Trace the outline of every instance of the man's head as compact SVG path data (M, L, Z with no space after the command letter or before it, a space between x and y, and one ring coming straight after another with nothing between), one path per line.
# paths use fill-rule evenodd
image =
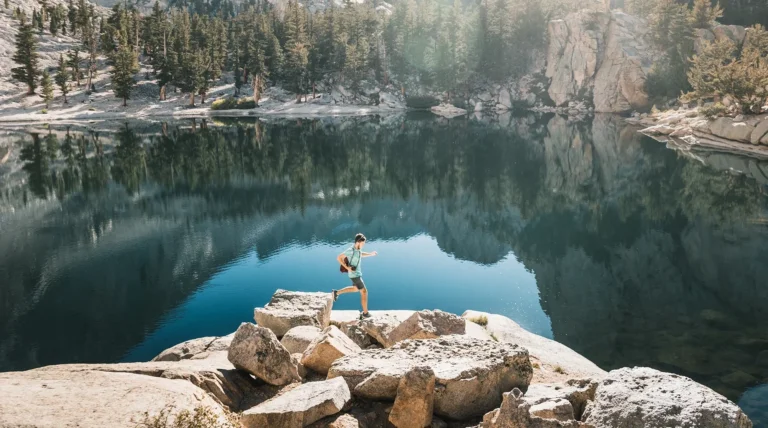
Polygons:
M354 242L354 246L358 249L362 249L366 241L366 237L361 233L358 233L355 237Z

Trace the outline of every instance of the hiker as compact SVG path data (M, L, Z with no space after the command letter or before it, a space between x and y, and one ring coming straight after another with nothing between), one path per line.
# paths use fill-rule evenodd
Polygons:
M340 268L341 272L348 273L353 285L347 287L340 290L332 290L333 294L333 300L336 301L339 295L354 292L360 292L362 309L361 318L366 318L370 317L367 306L368 300L368 292L362 277L361 262L362 258L369 257L378 255L376 251L369 253L361 251L366 242L366 238L363 234L359 233L355 236L354 245L338 255L337 260L341 266Z

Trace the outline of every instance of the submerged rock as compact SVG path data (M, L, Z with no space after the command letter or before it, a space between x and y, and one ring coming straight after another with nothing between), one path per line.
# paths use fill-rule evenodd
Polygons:
M330 367L328 378L344 377L354 394L363 398L395 400L400 380L412 367L427 366L434 371L436 379L434 405L434 412L439 415L458 420L481 415L499 405L502 393L515 387L526 388L530 382L533 372L527 350L512 344L481 340L461 335L453 335L427 340L406 340L390 348L365 350L355 355L340 358Z
M263 308L255 308L254 317L257 324L270 329L280 338L291 329L298 326L314 326L324 330L330 323L330 317L333 301L331 293L318 293L294 292L279 289L273 295L269 303Z
M401 378L398 386L396 399L389 416L389 420L396 428L423 428L428 426L432 423L435 383L435 375L431 367L414 367Z
M244 370L270 384L278 386L285 385L301 379L299 375L297 365L292 361L290 353L283 346L271 330L248 323L242 323L236 332L229 348L228 359L237 369Z
M306 383L289 391L284 394L267 401L243 412L241 420L243 427L250 428L279 427L284 428L301 428L311 424L325 417L339 413L351 398L347 384L341 379L333 379L324 381Z
M648 368L622 368L608 373L598 386L594 401L587 406L584 417L585 421L596 426L645 427L666 427L671 426L689 428L751 428L752 423L739 407L718 393L686 377L663 372Z
M321 374L327 374L334 361L344 356L356 354L362 349L335 326L330 326L323 331L321 335L317 336L310 344L304 352L301 361L304 366Z

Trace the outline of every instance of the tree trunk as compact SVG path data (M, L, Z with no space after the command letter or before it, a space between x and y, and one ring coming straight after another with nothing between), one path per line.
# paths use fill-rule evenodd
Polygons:
M68 104L67 98L65 93L63 96L64 98L64 104Z
M253 95L255 106L258 107L261 93L261 77L259 73L252 78Z
M201 91L200 96L201 94L201 104L205 105L206 91Z
M160 101L165 101L166 99L166 85L164 85L160 87Z
M127 107L127 98L124 97L123 100L123 107Z
M316 95L316 88L314 80L312 83L312 99L314 99Z
M190 94L190 101L189 106L194 107L195 105L195 94L196 93L192 92Z
M297 97L296 101L297 103L301 103L302 94L300 91L298 94L297 92Z

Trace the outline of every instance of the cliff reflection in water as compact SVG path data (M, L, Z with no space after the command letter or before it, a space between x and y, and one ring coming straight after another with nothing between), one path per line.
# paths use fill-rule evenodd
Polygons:
M572 124L559 117L542 119L504 117L500 123L485 124L469 121L350 119L341 122L317 120L231 122L224 126L135 124L113 132L56 132L20 136L22 170L6 172L0 204L0 371L57 363L118 361L147 338L164 316L184 302L215 274L253 250L265 260L290 243L306 246L317 241L341 246L350 237L344 221L353 221L377 239L403 239L424 233L434 238L441 250L457 259L492 267L511 254L536 276L542 310L550 317L552 336L606 368L641 364L687 375L735 399L748 388L768 379L768 279L765 180L768 165L720 155L696 161L644 140L615 117L597 117L592 123Z

